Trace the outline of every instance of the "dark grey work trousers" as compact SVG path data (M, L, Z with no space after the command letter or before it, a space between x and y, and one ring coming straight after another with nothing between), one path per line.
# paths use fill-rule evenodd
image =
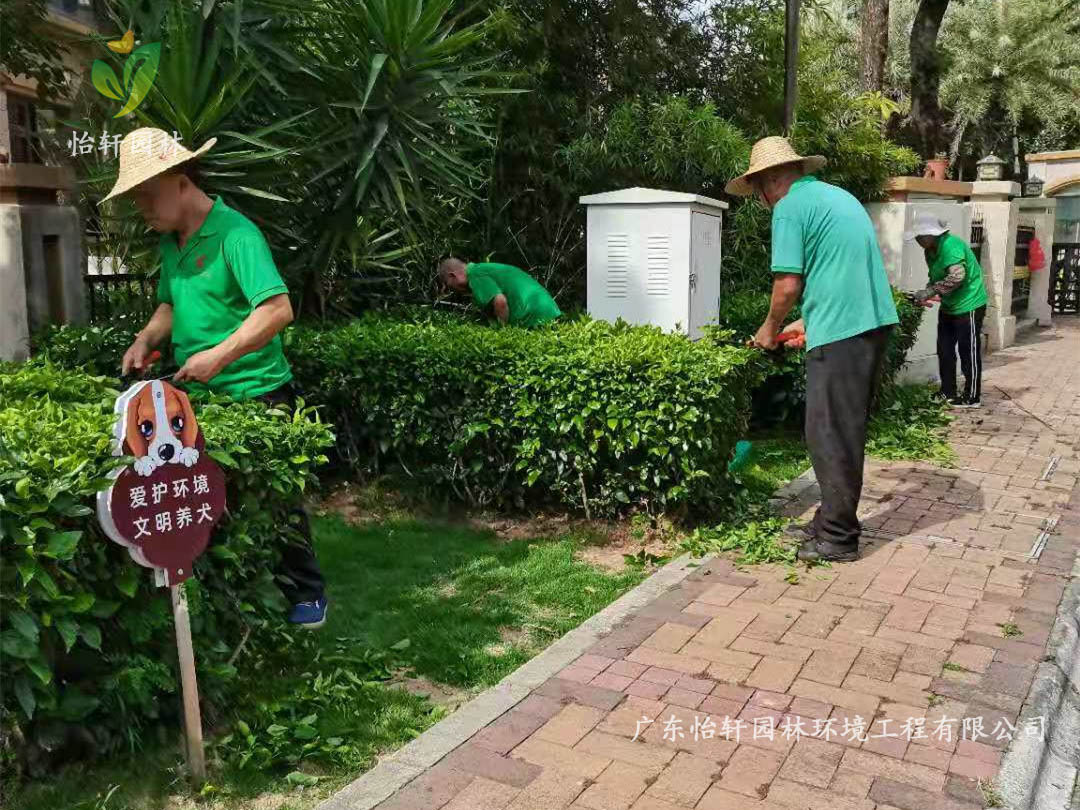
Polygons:
M887 344L892 327L884 327L815 348L806 354L807 383L805 433L808 450L821 491L821 503L812 524L819 541L836 550L857 549L861 528L856 512L862 491L865 444L871 404L879 381Z

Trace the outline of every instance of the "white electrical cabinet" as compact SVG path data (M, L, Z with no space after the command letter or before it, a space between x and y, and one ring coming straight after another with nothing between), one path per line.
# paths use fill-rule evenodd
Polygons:
M720 282L722 213L729 207L723 202L693 194L643 188L633 188L581 197L580 202L587 207L587 308L592 317L613 322L620 318L632 324L651 324L699 338L703 327L718 323Z

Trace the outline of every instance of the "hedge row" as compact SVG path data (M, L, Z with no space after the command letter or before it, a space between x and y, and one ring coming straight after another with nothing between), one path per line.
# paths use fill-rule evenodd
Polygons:
M302 391L338 426L340 455L358 470L380 470L392 466L473 504L520 505L527 501L556 503L602 515L631 504L651 510L706 506L719 494L733 443L744 435L750 413L762 424L798 418L805 400L805 370L801 355L788 352L767 356L741 346L765 316L769 299L762 293L740 293L725 299L721 320L732 328L698 344L654 329L581 320L533 331L497 330L436 313L408 318L373 315L336 328L290 330L286 348ZM109 373L132 338L128 326L59 328L44 336L41 348L57 362ZM885 375L891 383L915 338L923 311L896 293L902 323L890 342Z
M452 489L459 497L476 504L521 504L527 501L555 502L595 514L611 514L630 504L653 511L706 506L721 493L735 443L746 434L751 392L761 377L760 352L691 341L654 329L583 320L532 331L446 323L413 323L371 316L332 330L297 329L288 348L292 364L312 403L321 404L337 425L349 457L363 464L394 464L425 482Z
M147 722L175 711L176 699L161 699L176 690L174 634L167 590L154 588L150 571L134 565L126 551L102 535L93 512L95 493L109 484L106 476L117 462L110 449L114 381L37 362L22 365L0 364L0 619L0 679L4 684L0 725L5 760L15 751L31 766L33 757L61 747L74 735L99 752L137 743ZM228 469L228 512L207 552L196 564L196 577L187 584L200 667L200 690L211 722L235 672L227 663L235 645L251 631L250 649L281 623L282 600L272 578L285 532L287 506L297 503L333 438L329 428L306 412L286 413L255 403L235 404L209 400L197 408L210 454Z

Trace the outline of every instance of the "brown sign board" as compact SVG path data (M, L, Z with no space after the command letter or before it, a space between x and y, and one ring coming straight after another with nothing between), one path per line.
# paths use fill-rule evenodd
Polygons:
M126 547L135 563L158 570L160 584L172 586L190 577L194 560L206 550L213 528L225 511L225 479L222 470L205 451L205 442L187 395L163 380L138 382L118 397L115 407L114 454L134 457L133 463L115 472L112 485L98 495L97 512L102 527L110 539Z

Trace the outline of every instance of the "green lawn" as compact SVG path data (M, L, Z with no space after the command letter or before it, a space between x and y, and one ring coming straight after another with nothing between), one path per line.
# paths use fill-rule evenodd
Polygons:
M213 772L204 796L207 804L231 810L291 810L305 807L370 767L378 753L397 748L443 716L446 711L424 697L390 685L404 679L422 679L441 693L453 690L461 700L495 682L644 578L644 570L609 573L574 559L583 538L573 535L502 542L490 532L445 522L399 519L354 527L333 515L313 520L319 556L329 582L331 606L326 626L271 662L253 662L237 694L242 695L209 747ZM187 808L191 797L178 774L181 759L175 745L155 747L135 760L124 758L76 765L6 795L4 805L15 810L150 810ZM283 759L310 744L315 758L292 764ZM252 737L236 731L236 720L244 721Z

